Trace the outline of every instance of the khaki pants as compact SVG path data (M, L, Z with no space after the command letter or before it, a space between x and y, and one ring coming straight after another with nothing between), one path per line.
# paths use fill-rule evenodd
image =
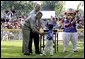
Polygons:
M22 31L23 39L22 48L22 52L25 53L29 53L28 44L29 46L30 34L30 29L24 26L23 25Z

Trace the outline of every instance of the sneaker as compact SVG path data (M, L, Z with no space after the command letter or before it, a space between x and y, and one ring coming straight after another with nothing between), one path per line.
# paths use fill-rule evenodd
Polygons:
M40 54L41 57L43 54Z
M31 52L30 55L32 54Z
M40 56L46 56L46 54L40 54Z
M40 56L46 56L44 54L40 54Z

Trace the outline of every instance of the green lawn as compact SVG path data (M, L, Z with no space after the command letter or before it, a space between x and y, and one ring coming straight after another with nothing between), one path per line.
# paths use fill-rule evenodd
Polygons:
M1 41L1 58L84 58L84 42L83 41L79 41L78 44L78 46L79 52L74 53L73 51L72 53L72 45L73 44L69 43L68 52L64 53L62 52L63 50L63 45L62 41L59 41L59 51L52 56L47 55L49 56L44 56L36 55L34 52L32 55L28 56L23 55L22 52L22 40L12 40L10 41ZM34 49L34 47L32 48ZM34 51L35 50L33 50L33 51Z

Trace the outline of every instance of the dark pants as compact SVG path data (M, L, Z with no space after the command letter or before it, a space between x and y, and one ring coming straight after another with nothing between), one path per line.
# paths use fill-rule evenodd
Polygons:
M39 53L39 34L35 32L32 32L31 30L30 35L30 39L28 49L29 47L29 52L32 53L32 39L34 39L35 51L35 53Z

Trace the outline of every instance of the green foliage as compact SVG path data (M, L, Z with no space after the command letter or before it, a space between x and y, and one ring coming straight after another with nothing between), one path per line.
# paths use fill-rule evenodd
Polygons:
M13 9L17 11L17 14L20 14L18 15L22 14L26 15L28 13L33 9L33 2L31 1L1 1L1 6L2 10Z
M55 3L59 2L57 1L43 1L42 6L42 10L52 10L50 11L54 10L55 6Z
M64 6L65 2L63 1L43 1L42 6L42 10L46 10L49 11L49 10L51 11L55 11L57 15L60 15L64 10Z
M60 15L64 10L64 6L65 2L61 1L60 1L56 4L55 5L55 10L57 15Z

